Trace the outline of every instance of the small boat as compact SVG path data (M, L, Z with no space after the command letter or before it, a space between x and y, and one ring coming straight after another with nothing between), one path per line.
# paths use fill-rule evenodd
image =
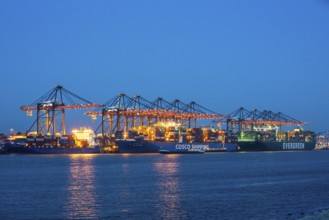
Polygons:
M228 152L227 148L223 147L224 148L207 148L206 147L205 152L209 153L214 152Z
M164 154L203 154L206 152L202 149L196 149L180 150L172 150L172 151L165 149L161 149L160 148L159 153Z

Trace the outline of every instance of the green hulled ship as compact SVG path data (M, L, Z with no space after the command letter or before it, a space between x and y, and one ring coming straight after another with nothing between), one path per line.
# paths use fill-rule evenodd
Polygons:
M316 145L316 134L311 131L305 131L301 128L297 128L290 132L286 132L280 131L274 129L263 131L250 131L240 132L238 140L238 144L241 151L294 151L313 150Z
M316 134L312 131L306 131L301 126L309 123L297 120L280 112L276 113L268 110L258 111L257 109L249 110L242 107L229 115L225 121L227 125L227 131L230 133L235 133L238 138L238 144L240 151L294 151L313 150L316 145ZM290 131L285 131L287 128L294 129ZM283 129L284 125L287 127Z

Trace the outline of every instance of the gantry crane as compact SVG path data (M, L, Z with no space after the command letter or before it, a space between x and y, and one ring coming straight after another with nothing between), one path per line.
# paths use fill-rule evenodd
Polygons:
M130 127L143 126L151 126L157 123L157 122L174 121L181 124L188 122L188 127L191 127L191 120L195 121L194 125L196 128L196 119L216 119L223 118L224 116L216 113L193 102L186 104L177 99L172 102L169 102L162 98L158 98L152 102L138 95L133 96L135 97L130 97L123 93L120 94L111 99L102 106L94 111L87 111L86 114L90 116L94 121L98 116L102 116L101 129L102 127L103 144L105 137L110 138L117 132L128 131Z
M304 125L309 123L307 122L303 122L295 119L280 112L275 113L269 110L260 111L256 109L251 110L251 111L241 107L227 116L226 115L226 119L222 120L217 120L213 122L220 123L226 123L227 130L234 130L241 131L249 127L250 130L253 130L255 126L268 126L266 125L278 127L285 126L299 126Z
M37 135L44 134L50 135L54 135L58 132L66 136L65 113L65 109L78 109L93 108L103 106L100 104L96 104L81 97L71 92L64 88L60 84L54 88L29 105L24 105L20 107L21 110L26 111L28 116L33 116L33 111L37 111L37 118L28 131L32 131L36 124L36 129Z

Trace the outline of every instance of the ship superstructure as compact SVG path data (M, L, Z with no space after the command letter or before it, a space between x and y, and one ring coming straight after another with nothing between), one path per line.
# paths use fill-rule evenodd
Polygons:
M317 134L317 138L316 149L319 150L329 150L329 131L323 131L325 132L320 132Z

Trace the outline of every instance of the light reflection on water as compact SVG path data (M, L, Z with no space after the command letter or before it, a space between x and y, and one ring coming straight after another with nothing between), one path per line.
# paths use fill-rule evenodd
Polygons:
M96 204L95 191L95 182L94 163L95 155L70 155L70 168L68 186L67 190L68 192L68 200L66 204L65 211L68 219L81 218L96 218L97 214L95 208Z
M161 219L176 219L181 217L185 214L181 212L184 210L181 208L180 187L178 176L179 166L180 165L178 161L179 156L175 155L166 155L162 161L158 161L154 164L154 168L158 174L159 177L156 185L159 198L159 203L162 206L157 208Z
M120 194L121 201L126 201L130 200L131 194L129 184L129 177L130 167L128 163L123 163L122 166L122 170L125 182L124 180L122 183L120 184L122 184L120 188L119 194ZM128 212L130 209L127 203L123 202L121 203L120 204L121 210L119 211L124 212Z
M120 155L98 155L92 156L78 155L72 156L54 155L50 156L36 155L0 155L0 187L1 191L0 202L0 219L98 219L102 220L115 219L298 219L314 211L328 208L329 191L328 187L329 171L328 161L329 151L313 151L315 152L277 153L268 154L258 153L237 153L198 155L149 155L134 155L127 158ZM321 219L316 217L309 219Z

